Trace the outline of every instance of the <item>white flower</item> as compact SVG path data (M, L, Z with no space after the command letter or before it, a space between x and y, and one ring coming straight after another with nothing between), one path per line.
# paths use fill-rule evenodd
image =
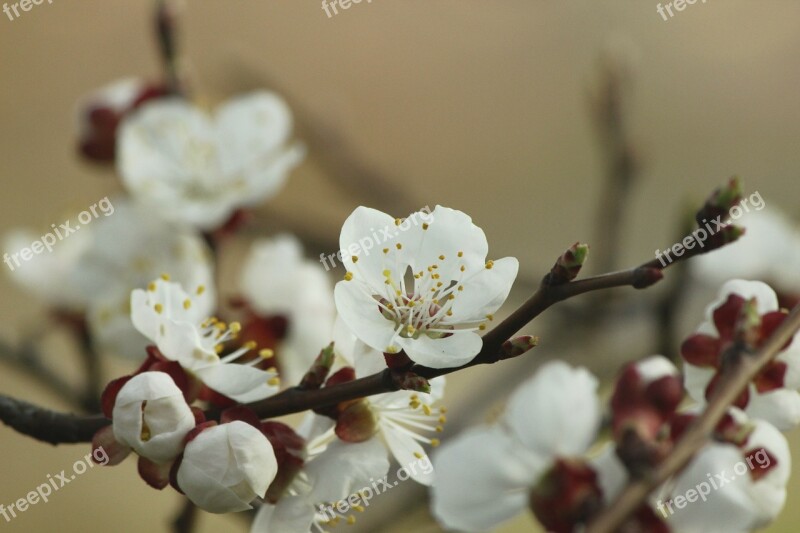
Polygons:
M8 272L12 280L26 290L32 293L44 303L56 307L76 311L83 310L89 297L75 281L78 270L78 262L92 241L91 226L85 227L52 245L52 251L43 250L40 254L34 255L27 261L21 261L18 266L13 255L25 248L30 248L33 242L40 240L42 236L31 230L25 229L14 230L5 235L3 244L8 255L7 264L9 268Z
M264 239L254 243L242 269L241 290L252 310L261 318L280 316L288 320L288 332L277 349L281 373L285 381L291 384L297 384L310 367L319 351L330 342L334 316L333 295L331 285L324 270L317 262L304 259L299 241L291 235L281 235L271 240Z
M185 100L176 98L158 100L144 105L121 124L118 147L118 169L127 188L136 199L153 206L164 217L174 221L188 223L204 230L220 227L239 208L257 204L276 193L286 179L288 172L300 162L303 156L303 148L296 144L286 145L292 126L291 114L284 101L272 92L256 92L230 101L221 106L212 117Z
M762 528L777 517L784 505L786 498L786 487L791 471L791 460L787 441L780 431L765 421L753 420L754 429L743 448L727 443L712 443L703 448L680 474L671 486L659 495L654 505L667 520L672 529L684 533L714 533L747 532ZM736 415L740 421L747 421L743 415ZM698 492L706 493L705 497L700 498ZM679 495L684 501L676 499Z
M120 443L128 446L133 449L140 455L156 463L165 463L175 458L182 451L184 438L191 429L195 427L195 418L180 389L168 374L161 372L145 372L135 376L125 383L117 395L112 416L114 438Z
M528 508L530 491L541 477L559 458L572 458L584 455L596 437L601 419L600 404L596 396L597 380L584 369L574 369L562 362L551 362L542 367L535 376L515 391L499 424L488 427L475 428L442 446L434 456L436 475L432 496L432 510L437 519L447 528L474 531L488 530Z
M183 457L177 472L177 484L194 504L208 512L217 513L237 512L251 509L251 502L258 497L263 497L277 473L278 466L272 446L262 432L245 422L235 421L205 429L186 445Z
M221 358L218 354L225 342L235 337L241 327L236 323L228 325L209 317L211 307L208 302L207 293L201 285L190 296L179 284L160 279L150 283L147 290L136 289L131 294L131 318L136 329L153 342L165 358L178 363L212 389L241 403L247 403L259 400L276 393L279 383L275 373L251 366L261 361L258 357L246 365L233 363L255 347L248 344Z
M779 383L780 387L769 386L769 390L760 391L756 384L751 383L748 389L749 397L745 410L749 417L766 420L784 430L800 425L800 343L800 335L796 335L788 347L780 352L772 364L776 368L785 366L785 373L781 376L770 376L771 385ZM687 339L682 348L684 359L700 356L708 356L719 355L728 341L726 332L731 326L729 317L714 317L714 311L728 300L730 295L737 295L745 300L755 298L757 303L757 312L761 315L778 311L778 301L775 293L767 284L757 281L731 280L723 285L716 300L707 307L705 321L698 327L696 335ZM696 401L704 403L708 385L717 372L717 367L703 366L684 362L684 385L687 391ZM712 339L707 348L708 354L687 347L698 345L693 340L699 338Z
M373 419L376 432L374 437L383 442L401 467L405 468L411 478L424 485L432 485L434 478L434 472L430 460L422 444L427 444L435 447L440 444L440 439L426 435L432 433L437 434L443 431L443 426L446 421L446 408L435 406L443 399L446 381L443 376L430 380L431 390L429 394L403 390L370 396L363 399ZM354 365L356 378L365 377L386 369L383 354L370 348L355 337L341 320L337 320L334 330L334 344L337 354ZM336 429L347 431L341 426L347 423L341 420Z
M453 367L468 363L479 351L483 343L479 334L506 298L517 273L519 263L514 257L487 262L488 243L482 230L473 224L469 215L438 205L432 213L417 212L402 221L374 209L359 207L345 221L339 240L348 274L334 287L337 310L350 329L365 343L380 352L395 353L403 350L414 362L434 368ZM392 230L396 235L388 241L382 241Z
M337 503L359 495L362 490L369 489L376 496L375 491L371 488L376 480L382 479L387 473L390 466L383 446L374 439L359 443L346 443L335 439L330 430L324 430L317 435L301 430L308 438L308 459L285 495L275 504L264 504L259 510L251 528L251 533L269 533L275 531L283 533L303 533L323 531L322 527L326 525L335 526L340 511L335 507ZM320 429L319 417L309 417L304 424L305 430ZM368 507L369 501L359 497L359 501Z
M163 222L154 213L123 199L114 199L115 210L113 216L99 218L89 227L81 228L80 233L91 230L91 242L76 266L76 283L89 301L88 315L93 341L104 351L138 360L142 358L148 341L134 329L130 314L130 292L167 272L174 280L192 288L205 286L210 302L214 299L213 266L208 248L196 232ZM78 234L73 234L69 240L78 238Z
M701 282L715 286L734 278L759 279L764 280L777 289L796 293L800 291L797 274L800 269L800 232L796 225L777 209L767 209L747 214L735 223L746 228L746 233L735 243L708 254L701 255L690 262L691 273Z

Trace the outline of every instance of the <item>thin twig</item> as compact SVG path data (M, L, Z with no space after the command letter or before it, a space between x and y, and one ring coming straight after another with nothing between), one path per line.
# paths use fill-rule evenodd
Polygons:
M415 365L410 370L421 376L429 379L481 364L492 364L507 357L502 349L502 344L523 327L553 304L584 293L617 287L630 286L637 288L648 287L662 278L662 270L672 264L709 250L709 248L689 250L674 262L662 266L655 259L632 269L587 278L558 285L543 283L530 299L483 337L483 348L471 362L456 368L436 369ZM316 390L288 389L276 395L249 405L261 418L270 418L336 404L345 401L393 391L397 388L392 371L388 369L370 376ZM0 419L21 433L49 442L89 442L96 430L111 422L99 415L81 418L66 414L63 423L55 424L50 422L58 420L58 414L6 397L6 409L0 409ZM15 405L25 407L28 420L14 409Z
M738 365L725 374L703 413L690 426L669 455L648 477L631 481L610 505L597 516L590 524L587 533L611 533L618 530L628 517L640 507L650 493L672 476L682 470L694 456L709 440L714 430L737 398L753 379L782 349L800 328L800 305L797 305L780 326L754 354L740 358Z
M183 502L180 510L172 522L172 530L176 533L190 533L193 531L196 524L197 512L197 508L187 497Z
M38 381L61 399L76 407L84 407L82 394L49 367L43 363L40 356L28 342L16 348L0 340L0 361L8 363Z

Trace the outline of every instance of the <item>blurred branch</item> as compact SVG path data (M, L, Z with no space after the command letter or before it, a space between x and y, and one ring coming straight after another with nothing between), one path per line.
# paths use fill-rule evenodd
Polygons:
M752 354L742 353L737 365L725 374L705 410L690 426L670 454L649 476L629 482L616 499L593 520L587 529L587 533L611 533L618 530L628 517L632 515L645 501L648 495L669 478L683 469L697 452L708 442L714 430L741 393L766 365L771 362L800 328L800 305L797 305L759 350Z
M637 167L633 145L629 139L627 123L624 107L625 88L629 83L629 67L622 59L607 54L601 58L599 85L589 97L593 121L597 131L605 162L605 172L597 216L597 230L594 247L597 251L594 262L596 270L602 272L612 270L617 267L616 261L620 252L622 223L630 194L631 187L637 176Z
M24 342L18 347L14 347L4 341L0 340L0 362L6 362L39 382L60 398L77 407L84 407L84 396L58 374L43 363L39 354L29 341Z
M187 498L185 498L179 512L174 519L172 523L172 529L174 533L190 533L195 529L197 514L197 507Z
M238 85L268 87L277 92L286 100L292 110L296 125L297 135L308 145L311 156L325 172L326 176L341 188L348 197L399 217L416 211L423 207L399 184L403 182L385 175L373 164L367 162L338 127L312 112L297 99L277 80L244 64L240 61L238 68L231 76L240 79Z
M155 21L156 36L159 52L163 65L166 84L172 94L183 94L185 89L181 77L177 40L178 36L177 22L178 18L178 6L174 0L156 0Z

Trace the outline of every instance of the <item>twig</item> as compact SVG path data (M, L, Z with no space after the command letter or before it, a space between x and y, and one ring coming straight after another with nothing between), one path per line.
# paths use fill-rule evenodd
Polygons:
M598 204L597 225L598 232L594 240L597 251L594 263L595 268L601 272L617 269L616 259L619 255L621 240L622 219L633 182L636 180L637 168L634 149L628 137L626 116L624 112L624 90L627 80L626 65L622 64L614 58L606 57L602 64L601 80L596 94L590 96L590 106L605 160L605 172L602 201Z
M482 364L492 364L507 357L502 348L503 343L532 320L554 304L578 295L599 290L627 286L644 289L663 278L662 270L670 265L710 250L694 248L664 267L655 259L632 269L587 278L558 285L551 285L544 282L529 300L483 337L483 347L477 356L467 364L454 368L434 369L416 365L411 368L413 372L428 379ZM337 404L349 400L398 390L391 371L388 369L370 376L316 390L288 389L276 395L249 405L262 418L270 418ZM98 415L83 418L70 415L61 415L6 397L6 409L0 409L0 419L21 433L48 442L89 442L96 430L108 424L108 420ZM30 420L14 409L14 405L25 407ZM65 417L65 421L58 421L59 416Z
M755 376L773 359L800 328L800 305L797 305L784 321L758 350L752 355L741 357L739 364L723 377L718 388L710 399L706 409L687 430L668 457L647 478L632 480L616 498L614 502L599 514L590 524L587 533L611 533L617 530L631 514L635 512L653 490L686 466L698 450L707 443L715 428L741 393Z
M177 38L177 9L175 3L171 0L156 0L155 21L155 30L157 43L164 70L166 84L172 94L178 95L183 94L184 88L181 80Z
M172 522L172 528L175 533L191 533L194 529L196 523L197 513L197 508L187 497L183 503L181 509Z
M82 394L50 368L43 363L39 355L27 342L18 348L14 347L0 340L0 361L7 362L38 381L62 399L68 402L75 407L84 407Z

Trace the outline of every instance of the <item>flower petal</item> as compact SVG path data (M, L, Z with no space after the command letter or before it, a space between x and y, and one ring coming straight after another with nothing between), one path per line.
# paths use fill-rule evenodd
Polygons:
M423 334L418 339L398 337L396 341L405 351L408 356L416 363L433 368L447 368L458 367L471 361L479 352L482 346L482 339L477 333L464 330L460 331L456 330L449 336L435 339Z
M473 429L446 443L433 454L433 463L436 473L436 482L432 489L432 511L437 520L446 528L468 531L481 531L490 529L522 512L528 507L529 491L547 465L547 459L524 452L515 441L499 427L488 428L483 427Z
M311 504L302 496L287 496L282 497L276 505L264 504L260 506L250 529L251 533L271 533L275 532L286 533L309 533L315 518L315 511Z
M370 485L372 479L381 479L387 473L390 466L385 449L378 439L370 439L360 443L346 443L339 440L332 442L324 452L306 464L305 471L309 478L312 488L309 499L314 502L334 502L344 499Z
M240 403L248 403L260 400L278 393L279 387L275 385L271 385L267 382L276 374L250 366L232 363L218 363L205 367L199 368L194 371L198 378L210 388Z
M596 438L601 418L600 404L596 394L598 385L596 378L584 368L574 368L561 361L555 361L546 364L512 394L503 420L529 450L545 457L582 455Z

